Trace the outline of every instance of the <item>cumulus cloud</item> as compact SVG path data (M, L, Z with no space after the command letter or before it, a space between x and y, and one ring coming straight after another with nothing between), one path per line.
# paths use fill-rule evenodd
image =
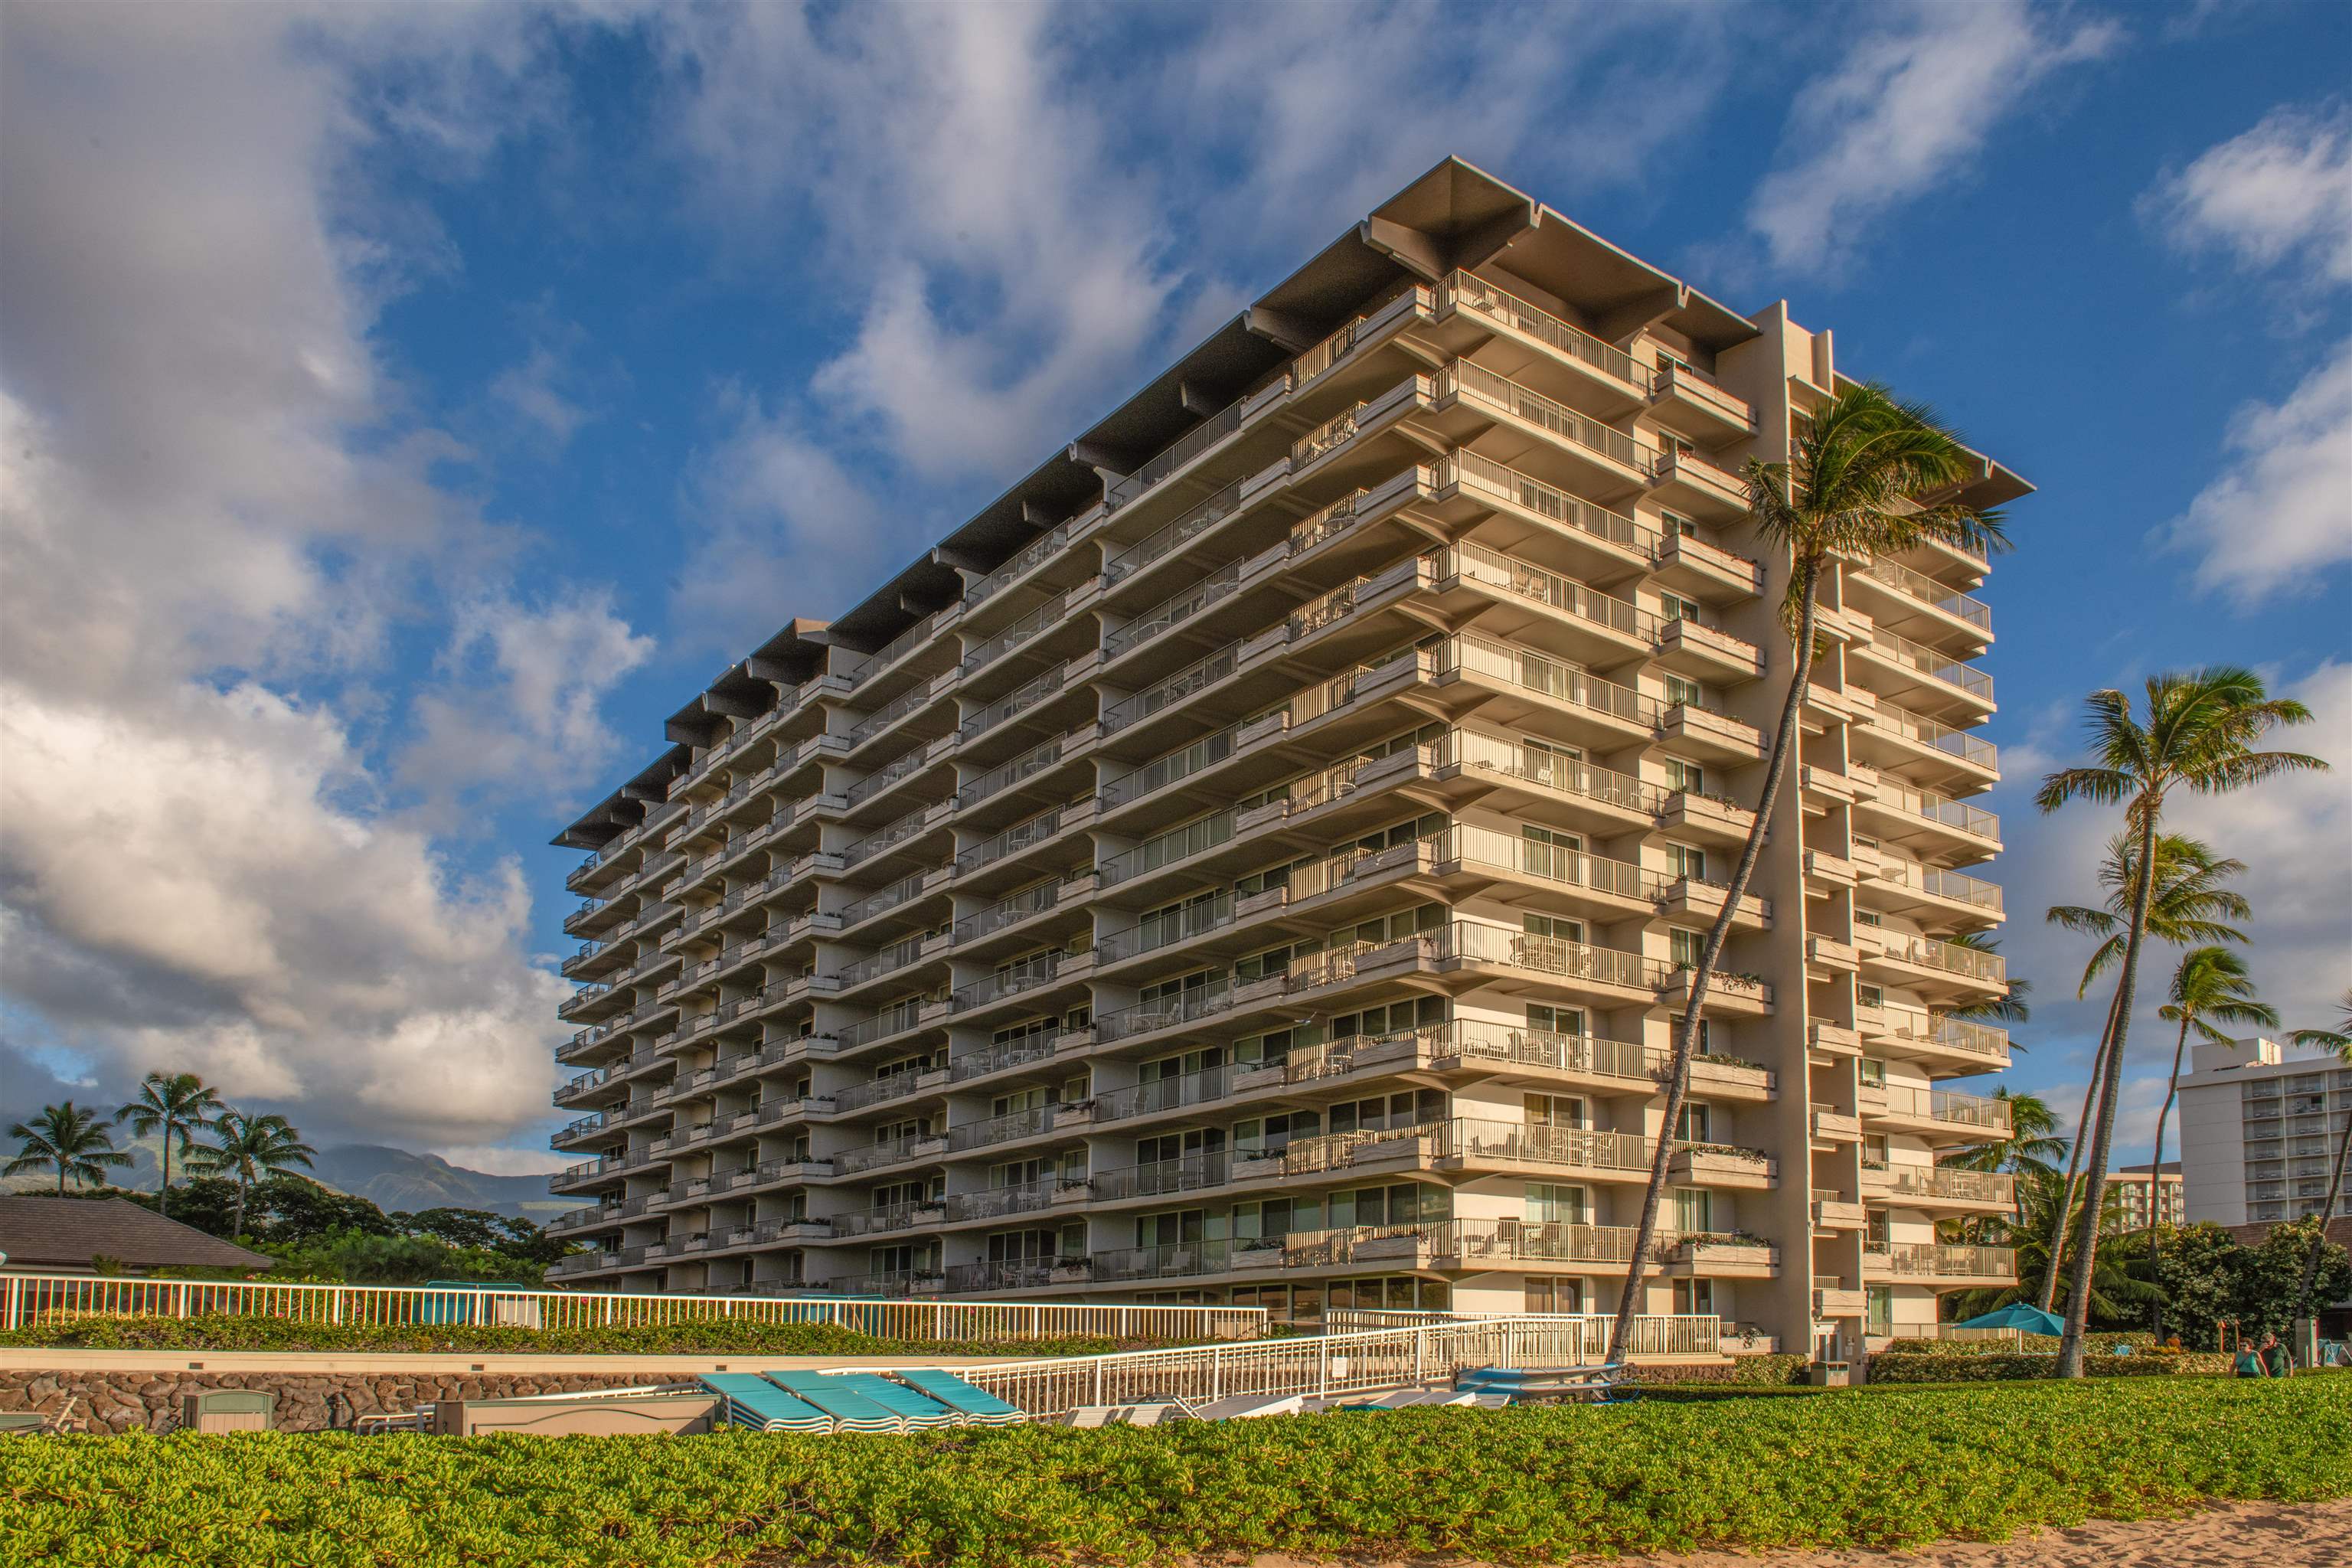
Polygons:
M2226 438L2231 458L2163 535L2172 546L2199 552L2198 582L2249 605L2281 591L2314 593L2326 585L2326 571L2352 560L2352 340L2346 340L2278 405L2252 404L2233 417Z
M2334 285L2352 284L2352 110L2319 111L2289 106L2273 111L2251 130L2206 152L2185 168L2162 179L2143 204L2146 213L2175 244L2193 251L2218 251L2250 269L2294 265Z
M1809 268L1833 267L1895 207L1968 174L1968 165L2000 121L2027 103L2055 72L2109 55L2122 40L2121 28L2107 20L2075 21L2040 15L2021 0L1979 0L1971 4L1921 4L1906 8L1891 26L1858 37L1832 71L1801 87L1780 156L1750 200L1747 220L1778 265Z
M436 478L465 448L415 416L369 340L380 310L404 278L449 264L443 239L369 181L367 156L393 142L457 168L548 107L525 80L545 43L538 19L497 8L412 12L186 7L41 6L12 12L0 67L0 183L10 194L0 252L0 977L14 1032L110 1086L153 1068L198 1070L233 1097L291 1110L312 1133L489 1140L545 1114L561 981L528 950L529 891L511 859L462 870L419 821L359 721L394 633L446 617L449 599L520 546ZM643 659L645 646L600 600L557 593L529 605L460 609L449 634L453 672L488 676L486 691L422 710L425 742L496 731L520 738L488 765L530 785L573 777L571 753L608 744L593 710L604 671Z

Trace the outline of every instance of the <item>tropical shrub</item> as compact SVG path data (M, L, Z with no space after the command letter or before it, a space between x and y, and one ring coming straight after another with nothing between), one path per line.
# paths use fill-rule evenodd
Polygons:
M2352 1378L2265 1383L2197 1379L1878 1391L1501 1411L1434 1410L1088 1431L1037 1427L879 1437L358 1438L341 1435L132 1436L0 1443L0 1496L10 1500L0 1563L97 1568L142 1561L316 1568L448 1568L557 1563L578 1568L897 1563L949 1568L1246 1558L1434 1556L1536 1563L1591 1552L1907 1546L1940 1538L2000 1539L2027 1527L2183 1513L2220 1498L2304 1502L2352 1495Z
M2047 1378L2055 1374L2055 1353L2018 1353L2002 1351L1994 1352L1931 1353L1924 1354L1879 1352L1871 1358L1869 1378L1874 1384L1930 1384ZM2084 1355L2084 1373L2095 1377L2157 1377L2187 1374L2219 1375L2231 1371L2231 1357L2214 1352L2136 1353L2125 1356L2095 1353ZM2093 1342L2104 1346L2108 1336L2099 1336Z

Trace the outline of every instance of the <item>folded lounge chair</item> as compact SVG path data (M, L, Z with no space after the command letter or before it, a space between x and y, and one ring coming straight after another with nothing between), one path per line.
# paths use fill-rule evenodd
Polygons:
M907 1429L904 1417L847 1384L845 1379L811 1373L779 1371L764 1374L771 1383L834 1418L836 1432L894 1433Z
M1028 1421L1027 1415L1014 1405L950 1373L939 1369L914 1368L896 1370L892 1375L930 1398L961 1414L969 1423L976 1425L1011 1425Z
M900 1418L908 1430L961 1425L965 1418L960 1411L909 1386L874 1373L842 1373L819 1374L827 1384L836 1384L866 1397Z
M704 1375L698 1380L702 1388L723 1398L725 1419L730 1424L761 1432L830 1433L836 1427L833 1415L785 1393L757 1374L723 1373Z
M1589 1367L1552 1370L1479 1369L1460 1373L1455 1381L1456 1391L1466 1390L1481 1395L1501 1395L1513 1404L1556 1399L1598 1403L1618 1403L1635 1396L1622 1387L1626 1368L1622 1363L1612 1363Z

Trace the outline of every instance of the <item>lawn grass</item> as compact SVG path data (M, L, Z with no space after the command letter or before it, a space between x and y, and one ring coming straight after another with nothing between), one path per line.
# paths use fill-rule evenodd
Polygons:
M338 1435L16 1439L0 1447L0 1563L79 1568L133 1563L426 1568L528 1563L597 1568L887 1563L980 1568L1241 1555L1431 1554L1536 1563L1591 1552L1907 1545L1941 1538L1999 1539L2028 1526L2179 1514L2214 1500L2315 1500L2352 1495L2352 1378L2255 1382L2196 1378L1827 1392L1813 1395L1478 1411L1441 1409L1084 1432L1041 1427L883 1437L360 1438Z

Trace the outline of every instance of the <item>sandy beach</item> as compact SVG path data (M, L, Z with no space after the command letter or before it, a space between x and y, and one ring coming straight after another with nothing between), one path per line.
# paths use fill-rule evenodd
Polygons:
M2303 1506L2260 1503L2225 1505L2179 1521L2091 1521L2078 1528L2039 1531L2001 1542L1945 1542L1908 1552L1852 1551L1797 1551L1754 1555L1730 1552L1577 1559L1575 1568L2335 1568L2352 1562L2352 1500ZM1316 1568L1304 1559L1262 1555L1252 1568ZM1440 1568L1428 1560L1357 1563L1353 1568ZM1450 1560L1442 1568L1493 1568L1488 1564Z

